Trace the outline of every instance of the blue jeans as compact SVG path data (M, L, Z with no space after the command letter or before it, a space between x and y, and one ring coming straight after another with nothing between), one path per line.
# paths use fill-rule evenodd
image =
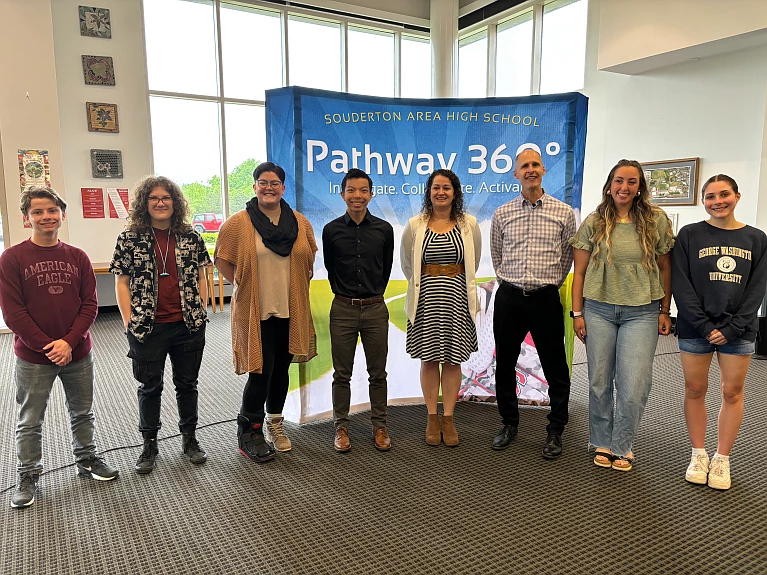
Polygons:
M711 344L707 339L703 338L680 339L678 341L678 348L683 352L698 355L708 355L717 352L724 355L752 355L755 351L755 341L749 341L739 338L722 345Z
M42 472L42 426L52 386L58 375L62 383L70 418L73 451L76 461L83 461L95 456L94 431L94 416L92 411L94 374L92 352L85 357L61 367L54 364L41 365L28 362L17 357L15 369L16 391L16 401L19 406L18 419L16 431L16 446L19 474L33 473L38 474Z
M590 447L608 449L616 456L623 456L631 452L633 440L645 407L652 384L652 367L658 340L658 300L642 306L625 306L608 304L585 299L583 311L587 334L586 347L590 387L589 408Z

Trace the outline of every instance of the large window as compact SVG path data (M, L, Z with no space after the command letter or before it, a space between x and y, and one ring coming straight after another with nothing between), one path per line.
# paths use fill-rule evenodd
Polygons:
M403 35L401 41L401 64L400 68L401 78L401 97L426 98L431 98L431 49L429 39Z
M531 10L499 24L497 28L497 42L496 69L495 73L496 81L495 96L528 96L531 92L531 82L533 39L533 14Z
M229 215L241 209L252 196L252 173L258 163L266 161L265 106L266 90L291 85L382 96L406 95L413 97L429 97L431 81L430 47L427 33L409 32L403 36L401 27L333 16L298 7L252 6L223 0L143 0L149 93L155 172L172 178L183 188L194 215L219 214Z
M459 40L459 67L458 96L465 98L480 98L486 96L487 88L487 63L488 41L486 29Z
M337 91L342 90L341 27L340 23L291 15L289 19L289 66L290 84Z
M348 54L349 82L348 91L352 93L394 97L395 93L394 54L394 34L349 26L348 34Z
M540 93L545 94L571 91L583 88L585 65L585 58L588 4L586 0L574 1L570 0L554 2L544 7L543 16Z
M493 96L521 96L565 92L582 89L584 78L588 0L541 0L521 12L501 14L495 22L482 22L463 31L459 41L459 97Z

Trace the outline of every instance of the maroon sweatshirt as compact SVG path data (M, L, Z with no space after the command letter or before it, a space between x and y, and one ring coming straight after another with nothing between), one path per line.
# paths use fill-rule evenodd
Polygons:
M55 340L62 339L72 347L72 361L80 360L90 352L92 344L89 330L95 320L97 312L96 280L89 258L83 251L60 241L57 246L43 247L27 240L5 250L0 257L0 305L5 321L14 334L14 350L18 357L31 363L46 365L52 365L42 348Z

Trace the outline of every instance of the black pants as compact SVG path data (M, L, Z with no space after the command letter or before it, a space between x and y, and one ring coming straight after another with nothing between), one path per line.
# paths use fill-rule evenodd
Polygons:
M562 433L568 421L568 406L570 391L570 377L565 352L563 310L559 297L559 291L555 286L527 295L503 281L495 296L493 324L496 349L496 395L499 412L504 425L519 426L519 411L516 390L516 367L522 343L528 332L532 335L545 377L548 383L551 410L548 416L549 422L546 431Z
M129 331L127 336L130 349L128 355L133 361L134 378L141 384L138 389L139 429L145 439L156 438L161 425L160 417L164 370L167 355L171 360L179 418L179 430L183 433L193 433L197 425L198 417L198 375L201 364L205 342L205 325L190 334L184 321L169 323L157 323L144 343L140 343Z
M264 408L265 404L267 413L282 413L289 386L289 369L293 356L289 351L289 318L278 318L274 316L260 322L263 364L261 373L250 373L243 392L241 414L248 418L251 423L263 423L265 412Z

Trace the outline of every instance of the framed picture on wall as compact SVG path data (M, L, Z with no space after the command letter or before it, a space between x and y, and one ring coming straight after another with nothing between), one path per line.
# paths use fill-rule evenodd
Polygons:
M647 182L651 201L656 204L663 205L695 205L697 198L697 194L699 163L699 158L692 158L652 162L645 162L641 163Z
M85 6L80 5L79 8L80 32L82 36L105 38L111 38L111 28L110 13L109 9Z
M82 63L85 83L92 85L108 85L115 86L115 78L114 66L112 57L106 56L100 56L82 55Z
M88 102L86 103L87 113L88 130L92 132L100 132L119 133L119 127L116 104Z

